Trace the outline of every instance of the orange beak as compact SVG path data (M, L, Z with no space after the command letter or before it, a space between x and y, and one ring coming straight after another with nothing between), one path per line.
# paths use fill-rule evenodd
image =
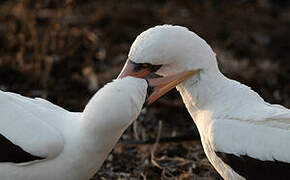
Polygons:
M146 101L146 105L150 105L162 96L182 82L186 80L190 77L200 72L200 70L192 70L194 71L189 71L180 73L173 75L160 78L147 79L149 84L149 87L152 88L153 93L148 97Z
M146 102L146 105L150 105L162 96L182 82L186 80L190 77L200 72L199 68L198 70L189 71L180 73L177 74L164 77L158 78L147 79L149 85L150 91L153 93L147 98ZM154 72L160 68L161 67L160 65L154 66L147 64L149 66L147 66L143 64L138 64L133 62L128 59L127 60L122 70L117 78L117 79L122 78L127 76L131 76L141 78L143 78L152 72Z
M200 70L192 70L194 71L190 71L179 73L177 74L164 77L158 78L147 79L148 83L149 83L149 87L152 94L147 98L146 105L150 105L162 96L172 89L176 87L176 86L190 77L200 72ZM139 78L143 78L152 72L155 72L154 67L148 65L148 67L144 66L142 66L140 68L140 64L136 64L128 59L121 72L118 77L118 79L121 78L128 76L138 77Z
M128 76L139 77L137 78L142 78L149 74L151 71L151 70L150 66L146 67L142 67L141 69L136 69L138 68L133 62L128 59L127 60L123 68L117 78L118 79Z

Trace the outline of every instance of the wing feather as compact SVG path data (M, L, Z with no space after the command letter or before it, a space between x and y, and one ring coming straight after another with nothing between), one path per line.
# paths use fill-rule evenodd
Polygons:
M45 100L39 98L35 99L25 97L18 94L7 92L0 91L0 133L8 139L14 144L21 147L21 148L29 153L40 157L51 158L55 157L62 151L63 147L63 138L60 132L44 120L45 119L62 117L67 111Z
M214 121L209 128L211 132L209 138L214 147L213 147L215 151L219 152L230 153L234 154L238 156L246 155L253 158L265 161L268 160L276 160L289 163L290 161L290 110L281 106L268 106L265 110L264 116L259 116L263 118L253 120L249 119L239 119L234 117L222 119L218 119Z

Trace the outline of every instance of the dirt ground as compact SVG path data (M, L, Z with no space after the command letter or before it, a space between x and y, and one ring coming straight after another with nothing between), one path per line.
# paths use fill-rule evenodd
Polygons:
M91 96L102 86L116 77L124 63L131 44L138 34L150 27L160 24L176 24L185 26L205 39L213 48L217 54L221 71L231 78L239 81L251 87L270 103L278 103L290 108L290 1L282 1L259 0L253 1L241 0L235 1L215 0L203 1L199 0L195 1L186 0L182 1L149 0L141 1L124 0L120 1L107 0L102 1L84 0L44 0L40 1L28 0L0 0L0 89L19 93L31 97L40 96L71 111L82 111ZM143 110L137 121L127 130L102 167L93 179L178 179L217 180L222 179L208 162L200 144L198 132L191 118L187 112L178 93L174 90L147 109Z

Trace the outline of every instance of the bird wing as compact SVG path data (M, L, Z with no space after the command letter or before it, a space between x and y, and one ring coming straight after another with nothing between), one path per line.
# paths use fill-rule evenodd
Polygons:
M56 157L63 149L63 138L60 132L46 121L46 120L58 118L63 118L67 111L43 99L39 98L32 99L13 93L0 91L0 162L26 163L31 161Z
M210 134L209 138L213 147L212 147L217 156L239 174L247 179L276 179L280 177L283 179L290 179L290 110L281 106L267 104L261 109L264 110L256 113L260 114L254 117L260 117L254 120L250 119L244 119L231 117L223 119L217 119L210 125L209 130Z
M265 114L264 118L261 119L261 121L265 121L269 126L274 126L279 127L285 129L289 129L290 131L290 110L280 105L273 105L266 103L266 106L265 111L269 112L266 114Z

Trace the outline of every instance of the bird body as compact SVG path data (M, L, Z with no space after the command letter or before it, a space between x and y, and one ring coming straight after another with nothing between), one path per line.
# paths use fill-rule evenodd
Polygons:
M83 112L70 112L43 99L38 98L32 99L13 93L0 91L0 132L1 136L0 141L1 145L0 156L0 180L54 180L58 179L65 180L83 180L91 178L100 167L113 147L127 127L136 119L144 103L147 92L147 84L145 80L130 77L121 80L117 80L108 84L97 92L91 99Z
M130 63L135 65L148 64L146 72L153 72L164 77L173 76L177 73L189 71L198 71L198 73L176 87L181 95L184 103L199 131L201 137L201 141L206 155L210 162L224 179L229 180L237 180L276 179L283 180L290 179L290 110L280 105L272 105L266 102L255 92L245 85L224 76L219 70L217 62L216 55L208 44L196 34L181 26L164 25L154 27L147 30L138 36L132 45L128 57ZM129 73L128 68L124 67L122 71ZM156 66L160 67L157 71L155 70ZM125 76L124 72L121 76Z
M280 105L272 105L266 102L256 93L248 87L235 81L229 79L221 74L212 79L203 77L202 71L199 77L193 77L180 85L177 88L181 95L186 106L198 128L204 150L209 160L221 175L226 179L232 180L237 179L290 179L290 173L284 170L290 170L290 154L289 150L290 144L290 110ZM266 161L269 163L264 167L260 167L247 161L247 157L259 160L261 164ZM230 155L240 158L240 160L230 159ZM280 171L275 172L273 171L276 165ZM279 162L283 162L280 166L275 164L279 164Z

